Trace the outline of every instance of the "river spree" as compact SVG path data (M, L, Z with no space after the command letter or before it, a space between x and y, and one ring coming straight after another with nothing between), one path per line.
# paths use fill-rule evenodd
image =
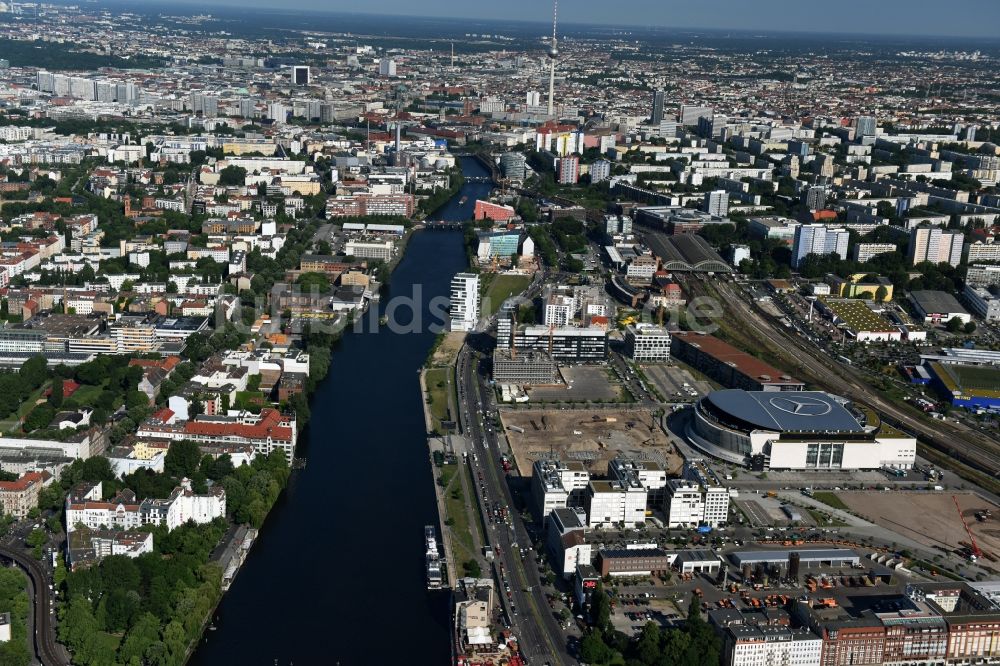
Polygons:
M428 302L436 296L448 296L451 277L467 267L461 232L415 232L379 303L380 316L395 297L412 298L420 292L420 333L394 333L367 315L363 331L348 330L333 351L330 372L313 397L311 422L300 442L298 455L309 459L306 469L296 472L269 516L242 570L218 608L214 630L207 632L190 663L197 666L240 664L354 665L401 662L435 665L450 662L448 591L429 593L425 588L423 525L438 524L426 440L418 373L435 339ZM488 184L470 183L433 218L458 221L470 218L475 200L488 194ZM489 175L478 163L465 158L462 169L467 176ZM393 316L405 331L413 311L395 306Z

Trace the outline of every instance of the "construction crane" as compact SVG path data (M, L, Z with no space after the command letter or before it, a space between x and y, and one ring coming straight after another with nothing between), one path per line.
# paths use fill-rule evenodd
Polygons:
M969 537L970 543L970 549L971 555L970 559L974 560L983 556L983 552L979 547L973 534L962 512L957 496L952 495L952 498L954 502L960 518L965 529Z

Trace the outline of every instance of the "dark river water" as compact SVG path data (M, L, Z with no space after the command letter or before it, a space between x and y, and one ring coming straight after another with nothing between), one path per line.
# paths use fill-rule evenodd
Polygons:
M423 525L438 524L417 373L435 339L428 300L449 294L450 278L467 267L460 231L422 231L414 233L377 307L380 316L395 297L413 298L419 286L420 331L392 332L370 314L362 331L348 330L333 351L330 372L313 397L311 423L300 440L298 455L308 459L306 468L296 472L270 514L243 567L218 608L214 630L207 631L189 664L200 666L263 664L297 665L446 664L450 660L448 592L425 590ZM432 218L459 221L470 218L475 200L488 194L489 184L470 183ZM468 177L489 175L476 161L464 159L461 166ZM394 317L401 325L412 321L413 309L395 306Z

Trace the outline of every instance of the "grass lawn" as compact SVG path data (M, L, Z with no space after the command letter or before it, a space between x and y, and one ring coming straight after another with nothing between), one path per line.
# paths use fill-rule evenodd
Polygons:
M441 420L449 420L448 401L448 379L450 372L450 368L434 368L426 371L425 376L425 382L430 400L429 407L433 421L432 426L436 431L440 426Z
M103 386L89 385L81 385L71 397L71 399L80 405L93 407L95 402L103 391Z
M849 511L849 507L832 492L819 491L821 492L814 492L813 495L814 499L824 503L836 509L847 511Z
M833 516L829 516L832 520L828 523L826 514L819 510L810 508L806 508L806 510L818 526L823 527L846 527L847 523Z
M455 555L456 560L463 561L475 555L475 549L469 523L466 502L460 476L452 472L450 481L445 488L445 501L446 519L451 519L450 529L466 552L464 556Z
M482 314L488 317L496 313L503 302L512 296L522 293L531 283L532 277L528 275L496 275L489 283L483 296L482 303Z

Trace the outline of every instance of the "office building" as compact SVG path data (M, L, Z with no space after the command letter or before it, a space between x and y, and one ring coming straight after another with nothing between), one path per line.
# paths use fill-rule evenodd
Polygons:
M843 258L848 257L849 232L843 228L833 228L817 223L800 225L796 230L792 254L793 266L798 268L809 254L821 255L836 254Z
M657 90L653 92L651 116L651 124L658 127L662 121L663 122L665 98L665 91L661 90Z
M865 137L875 137L877 132L877 121L875 117L871 116L858 116L856 123L856 130L855 135L858 140L860 140Z
M558 362L586 362L603 361L608 357L607 331L602 328L594 327L581 328L567 327L553 328L535 325L518 329L513 335L513 345L518 354L533 350L545 352Z
M567 156L559 159L558 174L558 180L559 184L568 185L576 184L579 182L580 168L579 158L575 156Z
M659 508L663 501L667 484L667 474L665 469L658 463L654 461L643 461L621 456L618 456L609 461L607 475L609 479L619 481L629 486L641 485L647 492L647 509Z
M525 180L527 176L527 164L525 156L521 153L509 152L500 156L500 167L502 175L507 179L521 181Z
M677 528L696 527L704 525L715 527L725 524L728 520L729 503L730 499L728 490L720 486L705 486L687 479L672 479L667 482L666 487L664 510L669 528Z
M541 459L534 462L532 469L532 502L535 518L540 521L547 521L551 512L555 509L582 505L584 492L590 481L590 476L582 462L578 461L563 462L552 459Z
M705 194L703 206L704 210L710 215L717 217L727 217L729 209L729 193L724 190L716 190Z
M572 576L576 571L578 565L590 565L592 554L592 545L586 542L587 523L586 512L580 507L572 508L557 508L549 512L546 529L546 542L552 557L556 573L565 578Z
M633 527L643 525L645 520L647 501L647 492L640 482L631 483L618 480L604 480L602 481L590 481L584 495L585 507L587 511L589 527L600 529L612 528L622 525Z
M397 73L396 62L390 58L381 58L379 66L379 75L387 77L395 77Z
M950 232L937 227L921 227L911 230L908 259L911 265L915 265L925 262L929 262L934 264L945 263L956 267L961 263L964 244L964 235L960 232Z
M638 362L665 362L670 360L671 338L670 332L665 328L648 324L639 323L627 326L625 334L626 355Z
M714 117L714 111L712 107L699 106L695 105L681 105L678 121L680 125L687 127L690 126L697 126L700 118L704 117L710 119Z
M311 71L309 66L294 65L291 69L291 81L294 86L309 86L311 82Z
M480 307L479 276L471 273L461 273L452 278L451 287L450 330L455 331L471 331L475 329L479 319Z
M538 91L528 91L526 94L526 106L533 107L537 107L541 105L541 93Z

